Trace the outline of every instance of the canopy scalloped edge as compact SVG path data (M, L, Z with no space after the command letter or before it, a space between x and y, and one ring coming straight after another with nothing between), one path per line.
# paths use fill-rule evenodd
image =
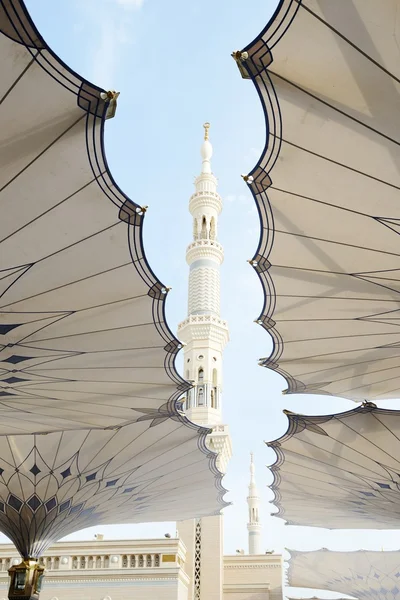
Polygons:
M322 354L318 350L309 357L298 350L299 346L289 345L301 342L310 342L310 349L316 340L339 339L347 336L336 334L326 338L314 336L309 339L297 339L296 324L290 333L294 333L292 337L288 337L288 331L292 324L282 323L293 308L293 301L285 300L290 309L286 312L286 305L282 299L284 294L282 281L286 278L287 286L289 280L293 281L289 269L301 268L300 263L304 265L304 272L312 271L311 262L307 262L306 253L301 256L301 260L290 259L290 255L284 257L280 250L280 243L284 244L284 235L292 235L295 241L290 248L294 249L300 237L317 239L317 234L311 234L311 227L308 236L305 228L301 235L291 226L282 225L282 214L286 218L292 216L290 212L291 206L288 213L283 205L281 214L275 209L279 205L275 199L276 191L272 191L273 187L280 193L296 196L295 190L282 190L283 172L285 171L285 177L289 180L294 176L294 187L299 186L300 178L297 173L303 173L305 181L313 181L309 171L305 172L301 160L293 159L293 163L287 162L285 166L283 161L288 159L289 154L286 150L287 146L298 147L292 141L288 141L282 133L283 126L290 124L294 138L298 135L296 128L301 121L296 111L308 110L296 103L295 96L285 95L284 87L280 88L280 83L291 85L302 94L309 94L310 98L317 99L323 105L325 101L320 89L316 95L311 92L313 76L313 69L302 54L302 65L311 78L306 83L304 73L294 67L294 72L298 72L300 80L298 80L286 71L282 65L296 64L296 48L302 46L302 36L310 36L310 44L307 51L317 56L314 40L318 39L321 43L321 38L312 38L310 34L313 29L301 29L304 24L303 18L305 14L310 15L330 31L337 40L345 40L347 45L355 48L366 60L370 60L369 54L359 50L357 45L352 42L352 36L347 30L345 37L338 26L334 27L330 21L322 18L311 8L320 4L305 0L280 0L272 17L261 33L248 45L241 51L235 52L233 55L238 64L242 76L247 79L251 79L257 91L264 114L266 129L266 139L264 148L256 165L244 178L252 194L256 204L260 221L260 234L258 246L254 256L250 262L257 274L262 286L264 297L263 306L257 321L269 334L272 339L272 350L269 356L259 359L259 364L279 373L286 381L287 387L283 394L300 394L329 395L339 396L358 401L365 398L378 399L393 399L397 390L388 389L380 382L367 380L356 387L344 390L339 384L339 379L329 380L329 371L339 367L337 363L332 367L317 369L313 375L298 368L300 364L314 365L318 362L314 359ZM345 270L340 267L337 271L352 278L362 279L357 268ZM375 216L373 211L369 210L367 217L382 224L386 227L388 224L387 219ZM378 355L381 349L390 348L385 342L381 343L377 341L377 345L371 344L372 348ZM363 316L357 314L351 316L348 320L358 324L363 321ZM365 297L370 301L371 289L379 289L372 287L380 284L375 281L371 281L367 284L371 286ZM333 328L334 317L328 316L334 313L324 313L324 319ZM315 63L324 68L329 64L324 56ZM302 133L306 138L311 136L311 131L305 124ZM307 321L298 317L298 313L292 312L290 320ZM349 210L350 203L346 200L339 210ZM350 286L343 284L341 288L345 295L349 292ZM332 72L342 71L342 64L338 62ZM369 247L367 243L360 253L364 258ZM328 241L339 245L336 234ZM383 72L384 68L379 62L375 63L369 61ZM324 372L325 379L317 380L317 373ZM336 276L337 272L329 268L324 272ZM394 358L392 355L383 359L377 357L373 362ZM299 193L298 198L310 199L312 195L306 196ZM329 110L338 110L333 100ZM319 253L315 250L309 253L313 259ZM326 255L332 259L334 253L327 250ZM321 176L321 185L326 185L327 181ZM281 272L287 268L285 277L279 273L279 268ZM275 182L271 178L271 173L274 168ZM376 329L372 334L369 330L366 335L377 335ZM335 295L327 293L327 299L331 299ZM318 111L310 110L310 114L316 115ZM337 50L338 46L336 42L331 47ZM329 5L329 1L320 5L323 14L322 5ZM330 121L325 115L322 119L326 122ZM355 334L346 337L353 338L359 337ZM384 330L382 334L383 339L388 331ZM346 20L346 15L344 12L341 19ZM373 239L381 239L380 233ZM290 292L293 297L297 296L296 292ZM341 111L344 115L348 117L347 111ZM340 353L335 349L331 355ZM282 159L282 163L277 164L278 158ZM303 152L304 148L299 146L298 150ZM293 358L295 352L294 347L297 351L297 356ZM339 49L337 55L343 57ZM346 89L347 84L342 86L342 89ZM292 113L291 106L296 106ZM277 255L272 251L277 248ZM335 11L339 15L343 11ZM343 361L351 355L347 354ZM311 302L308 306L312 311ZM388 55L393 55L392 49ZM331 50L329 56L334 56ZM382 134L376 128L376 133ZM315 272L319 271L316 265ZM341 164L340 168L347 166ZM329 222L328 217L324 223ZM285 170L290 165L289 171ZM325 356L329 355L328 349ZM358 29L354 25L354 31ZM397 244L393 246L397 250ZM358 307L360 303L353 305ZM340 349L343 353L347 351ZM322 35L321 30L318 35ZM290 131L287 126L286 131ZM281 263L278 258L282 258ZM360 269L360 274L364 269ZM312 299L317 300L317 296ZM281 320L280 325L277 320ZM394 289L390 288L391 293ZM293 121L289 120L293 117Z
M280 468L285 461L284 452L280 449L281 444L293 437L298 432L308 428L312 429L337 417L349 417L358 414L363 414L371 412L386 414L390 413L399 415L400 411L395 410L381 409L372 403L365 403L349 411L329 415L311 416L294 413L290 411L284 411L288 419L288 426L286 431L281 437L269 442L265 442L267 446L275 451L276 459L268 468L272 473L273 477L272 485L267 486L273 491L274 497L270 502L278 508L277 512L270 515L287 520L285 524L295 526L305 526L294 521L290 521L285 519L285 511L281 503L282 498L279 487L281 481L280 472ZM284 548L290 552L297 552ZM324 527L332 530L335 528ZM329 551L325 547L323 550ZM306 526L312 527L311 524Z
M264 296L264 303L259 316L256 320L271 336L273 346L270 356L259 360L259 364L280 374L287 381L287 388L282 394L306 394L332 395L326 390L308 387L279 366L279 360L283 352L284 342L273 318L275 307L275 286L269 271L270 264L268 260L274 241L274 218L267 194L267 190L272 184L270 173L276 162L280 153L282 124L278 97L267 70L273 61L272 50L290 26L301 4L301 0L280 0L276 9L270 20L258 36L240 52L248 55L245 60L240 61L240 68L253 83L257 91L264 113L266 129L266 142L259 160L245 179L255 201L260 223L260 237L256 252L249 262L256 272L262 285ZM263 86L268 101L267 103L261 90Z
M103 99L106 91L83 78L61 60L58 56L47 44L36 27L25 5L23 0L3 0L0 9L0 17L5 24L2 33L26 48L40 67L77 97L77 104L85 112L90 112L98 121L101 129L100 144L96 148L96 137L93 136L94 151L96 163L91 162L93 174L101 190L118 209L118 218L129 225L129 250L133 265L148 288L148 295L153 299L152 308L155 323L165 342L164 349L166 353L164 364L168 376L176 386L176 391L169 400L166 407L170 416L187 427L196 430L199 436L198 443L199 449L209 458L209 467L215 478L215 486L218 492L218 500L222 508L230 504L222 500L227 491L222 484L223 475L217 467L217 454L209 449L206 444L206 439L211 430L192 423L181 411L179 399L185 391L191 388L190 384L180 376L176 369L176 356L182 346L167 324L165 318L165 304L168 290L156 276L150 266L144 250L143 235L143 222L146 210L127 196L116 183L110 171L106 157L104 143L104 126L111 97ZM51 64L40 52L45 49L54 60ZM79 90L72 78L80 81Z

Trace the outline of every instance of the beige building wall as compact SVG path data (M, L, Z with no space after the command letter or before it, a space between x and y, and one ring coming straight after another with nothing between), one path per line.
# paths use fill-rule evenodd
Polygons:
M178 600L188 600L188 593L190 585L190 583L189 578L188 580L184 582L182 581L178 581Z
M195 520L178 523L181 538L175 539L95 541L87 542L60 542L44 553L41 560L46 568L45 583L39 600L193 600L194 564ZM210 517L202 520L202 551L200 600L282 600L283 561L281 555L244 555L224 556L220 563L222 540L222 518ZM7 600L7 569L20 560L14 547L10 544L0 545L0 600ZM191 550L186 551L186 542Z
M180 540L164 538L151 540L100 540L88 542L61 542L56 544L39 559L46 569L43 589L40 595L40 600L131 600L188 600L189 579L184 570L186 549ZM0 600L7 599L8 567L21 561L15 549L11 544L0 545Z
M223 600L282 600L283 570L283 560L281 555L269 554L264 555L246 555L224 556L224 575Z
M133 579L116 577L116 580L105 579L101 578L84 580L76 579L53 582L50 577L46 581L40 596L40 600L145 600L187 600L187 587L176 577L168 577L155 580Z
M223 516L201 518L200 579L200 600L223 600ZM196 525L198 521L194 520L190 520L177 523L179 536L186 548L186 557L184 569L191 581L188 594L188 600L197 600L195 593L196 579L195 569L196 553Z
M196 522L193 518L189 520L177 522L177 528L179 537L186 549L186 555L184 569L190 581L188 592L187 600L193 600L194 563L195 532L195 526Z
M223 532L223 515L209 517L201 519L201 533L202 537L201 554L201 589L200 600L223 600Z

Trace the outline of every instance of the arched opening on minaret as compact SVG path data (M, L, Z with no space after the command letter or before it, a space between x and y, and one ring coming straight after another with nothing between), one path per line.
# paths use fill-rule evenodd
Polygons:
M205 397L204 388L202 387L204 382L204 371L202 366L198 370L198 383L199 385L197 393L197 406L204 406L205 404Z
M212 382L211 401L211 407L216 409L217 408L218 408L217 404L217 400L218 396L217 397L218 376L218 372L216 368L214 368L212 374Z
M204 371L202 367L200 367L198 373L198 382L199 384L203 384L204 380Z
M216 238L216 228L215 219L216 218L212 217L210 223L210 238L211 240L215 240Z
M206 218L203 214L202 220L201 233L201 239L207 239L208 235L207 234L207 223Z
M198 390L198 395L197 402L198 406L204 406L204 391L203 387L199 387Z
M194 218L193 223L193 236L194 240L197 240L199 236L198 232L198 228L197 219Z

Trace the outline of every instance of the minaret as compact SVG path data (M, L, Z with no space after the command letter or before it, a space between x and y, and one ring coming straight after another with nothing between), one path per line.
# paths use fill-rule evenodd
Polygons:
M207 438L207 446L218 454L218 468L224 473L232 453L228 426L222 423L222 360L224 348L229 339L228 325L220 316L220 266L223 261L223 249L218 240L218 218L222 210L222 200L217 191L217 180L211 169L212 147L209 138L209 123L204 123L205 135L201 148L202 164L201 174L195 179L195 191L189 199L189 209L193 218L192 239L186 251L186 259L189 266L188 315L178 326L178 336L184 343L184 375L194 386L187 394L185 401L186 414L192 422L212 428L212 432ZM200 519L194 519L178 523L179 535L187 549L185 569L192 582L188 590L188 600L223 600L223 515L217 515Z
M190 420L201 425L212 426L222 422L222 357L224 348L229 339L228 325L220 316L220 267L224 257L222 245L218 241L218 218L222 209L222 200L217 191L217 180L211 169L212 146L209 140L209 123L204 123L205 133L201 148L202 164L201 174L195 179L195 191L189 200L189 209L193 219L193 238L186 251L186 259L190 268L187 318L178 325L178 337L186 344L184 348L184 377L193 383L194 387L190 390L186 399L186 414Z
M249 539L249 555L256 555L261 554L261 525L259 519L260 498L258 492L255 480L255 470L253 458L253 453L251 453L250 472L249 494L247 498L247 501L249 509L249 521L247 526Z

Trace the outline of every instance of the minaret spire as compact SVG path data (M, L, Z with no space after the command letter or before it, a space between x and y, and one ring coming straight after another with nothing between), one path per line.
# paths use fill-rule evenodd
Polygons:
M209 132L210 124L211 123L207 122L203 124L204 130L204 141L201 148L201 154L203 159L202 166L202 173L206 173L210 174L212 173L211 166L211 158L213 153L213 149L210 141L209 140Z
M247 526L249 539L249 554L252 555L261 554L261 525L259 519L260 498L258 492L255 480L255 470L253 453L250 453L250 473L249 494L247 498L247 501L249 509L249 521Z
M213 426L222 423L222 368L223 350L229 338L227 323L220 317L220 267L224 257L223 248L218 239L218 219L222 209L222 200L217 191L217 180L211 170L211 161L213 150L209 137L210 123L204 123L204 138L201 145L202 169L195 181L195 191L189 199L189 209L193 219L192 240L186 251L186 259L190 269L189 277L188 310L187 318L178 325L178 337L185 343L184 352L184 377L193 383L193 388L188 392L185 402L186 414L190 420L200 425Z

